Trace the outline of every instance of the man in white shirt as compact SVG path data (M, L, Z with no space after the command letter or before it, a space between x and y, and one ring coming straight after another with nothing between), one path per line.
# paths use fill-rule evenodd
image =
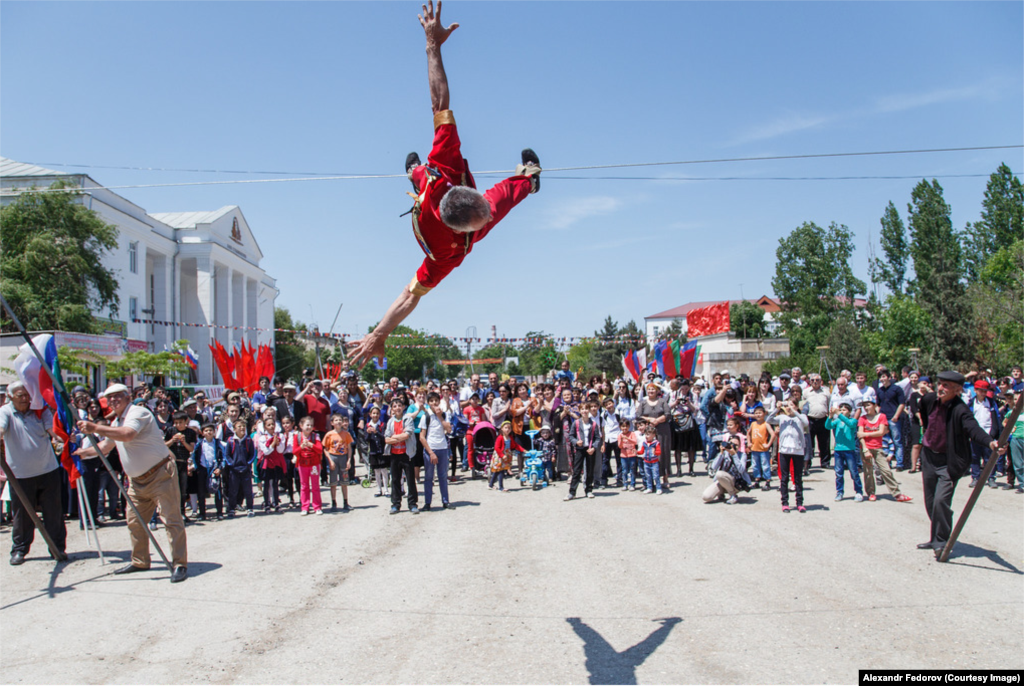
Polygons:
M121 384L113 384L104 393L115 416L113 424L109 426L86 421L78 421L79 431L100 435L104 439L98 446L105 454L117 446L123 469L131 482L127 492L135 508L128 508L127 523L132 545L132 559L130 563L116 570L114 574L124 574L149 569L151 560L148 534L146 524L158 508L164 521L172 552L172 583L183 581L187 576L187 550L185 529L181 511L181 498L176 467L153 414L143 407L131 404L128 388ZM97 454L92 447L79 449L76 453L84 457Z

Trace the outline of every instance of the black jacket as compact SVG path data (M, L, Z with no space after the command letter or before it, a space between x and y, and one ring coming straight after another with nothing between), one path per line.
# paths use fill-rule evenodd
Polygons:
M969 471L971 459L971 440L987 445L993 440L978 424L969 406L958 396L949 402L946 426L946 455L949 474L953 480L959 479ZM932 392L920 400L920 411L923 432L927 432L930 415L939 401L936 393Z

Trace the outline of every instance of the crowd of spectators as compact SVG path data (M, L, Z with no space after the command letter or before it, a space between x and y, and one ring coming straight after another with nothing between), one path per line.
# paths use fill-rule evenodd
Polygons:
M856 501L875 501L882 485L894 501L910 501L900 490L901 473L920 472L921 433L920 400L934 388L930 377L906 366L896 374L879 365L872 373L843 371L831 384L798 368L753 379L722 370L709 378L662 378L651 372L642 380L577 375L566 363L539 381L475 374L464 380L361 383L356 370L346 370L335 380L263 378L253 394L232 391L219 398L143 384L133 389L133 402L152 411L179 472L182 510L188 522L298 509L304 514L321 514L328 507L322 493L329 492L330 510L349 511L348 486L365 485L375 497L391 497L391 513L400 511L403 495L414 513L432 506L433 484L438 483L443 508L452 508L447 487L452 479L484 477L495 490L505 490L506 478L520 475L528 447L541 450L547 483L569 482L566 500L609 487L665 495L681 479L704 478L703 500L737 503L747 491L777 489L785 510L792 489L797 509L803 511L802 477L817 469L834 471L837 501L845 499L848 478ZM963 394L981 428L997 438L1016 395L1024 391L1020 366L1004 378L987 370L968 374ZM109 457L117 475L111 476L96 457L80 460L86 499L99 524L125 518L124 503L113 479L122 477L116 449ZM987 485L1024 492L1024 421L1017 420L1007 456L1001 457ZM110 413L103 400L79 385L71 393L79 418L105 424ZM473 430L483 421L495 428L494 459L481 466L474 455ZM972 488L991 450L978 444L971 464ZM78 518L78 501L66 487L63 502L65 517Z

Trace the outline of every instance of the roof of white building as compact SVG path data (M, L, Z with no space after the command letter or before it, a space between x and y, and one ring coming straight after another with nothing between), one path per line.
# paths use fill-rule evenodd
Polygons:
M193 229L198 225L211 223L238 207L236 206L225 206L217 210L209 211L177 212L157 213L150 213L150 216L176 229Z
M4 157L0 157L0 177L52 176L67 175L65 172L61 172L35 165L15 161Z

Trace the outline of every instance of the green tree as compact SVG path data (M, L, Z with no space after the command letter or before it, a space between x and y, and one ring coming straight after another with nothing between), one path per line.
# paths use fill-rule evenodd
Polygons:
M390 336L385 347L388 370L376 370L372 362L363 369L362 376L371 382L383 378L397 377L405 382L415 379L424 380L424 368L428 377L445 377L457 375L462 367L440 365L440 360L460 359L463 354L449 339L399 324L393 333L402 337ZM374 327L370 327L367 332L372 331Z
M535 376L545 375L559 364L560 357L552 337L542 331L531 331L526 334L526 341L519 349L520 368L524 374Z
M0 248L0 290L23 325L29 330L59 330L88 333L98 330L91 313L106 308L116 315L119 302L115 272L102 265L102 257L117 247L118 229L102 221L98 215L80 202L81 193L70 188L69 183L58 181L50 187L67 191L23 194L0 210L2 241ZM13 322L0 315L0 327L5 332L14 330Z
M764 321L765 311L755 304L744 300L730 304L730 330L743 338L764 338L769 336Z
M807 221L781 240L776 252L777 262L772 285L783 306L778 318L782 330L790 341L791 356L796 359L817 358L816 348L825 339L832 324L841 315L853 319L854 297L866 291L865 283L853 275L849 264L853 253L853 234L848 227L832 222L827 230Z
M884 307L879 310L876 325L873 330L866 333L865 337L874 363L882 363L890 368L895 369L911 363L912 357L909 348L924 348L927 344L932 317L911 297L906 295L889 295L886 300Z
M168 383L175 381L188 381L191 368L178 352L166 351L152 353L145 351L135 351L124 355L120 360L107 363L107 376L115 378L124 378L135 375L158 377L165 377ZM179 340L174 343L174 350L182 350L189 345L189 340Z
M1019 239L1010 245L1002 248L989 259L980 274L979 281L969 287L968 293L978 324L978 359L994 369L1004 370L1014 364L1019 364L1024 346L1024 268L1024 239Z
M937 366L962 364L974 360L976 332L972 310L962 278L962 255L960 241L952 226L950 206L944 201L942 187L934 179L930 184L923 179L912 191L912 201L909 205L910 252L913 262L915 275L913 289L918 305L930 316L932 323L925 341L925 347Z
M606 374L614 374L616 370L621 369L621 359L625 349L625 345L613 341L619 334L619 327L609 314L605 320L601 329L596 331L594 335L598 340L592 345L590 357L587 363L588 369L595 369Z
M275 328L281 330L275 333L275 374L286 379L300 379L304 368L314 366L315 358L315 352L306 346L303 334L288 333L288 331L307 331L307 326L300 321L293 320L289 310L283 307L275 307Z
M1001 249L1010 245L1024 236L1024 186L1004 162L989 178L982 204L981 220L966 226L963 238L964 268L969 283L976 282L989 259Z
M880 221L882 226L880 241L882 252L885 258L872 258L870 265L872 281L879 281L884 284L890 293L898 295L903 293L906 276L908 257L908 249L907 234L902 220L894 204L890 201Z
M837 376L842 369L859 370L867 370L873 362L870 349L861 331L850 318L843 316L833 322L824 343L828 348L825 352L826 359L831 373ZM821 375L825 375L824 369Z
M493 358L500 359L518 356L518 350L514 347L508 344L500 342L495 342L473 353L473 359L489 359ZM500 376L505 370L504 363L489 363L487 364L477 364L473 366L477 373L484 374L496 373Z

